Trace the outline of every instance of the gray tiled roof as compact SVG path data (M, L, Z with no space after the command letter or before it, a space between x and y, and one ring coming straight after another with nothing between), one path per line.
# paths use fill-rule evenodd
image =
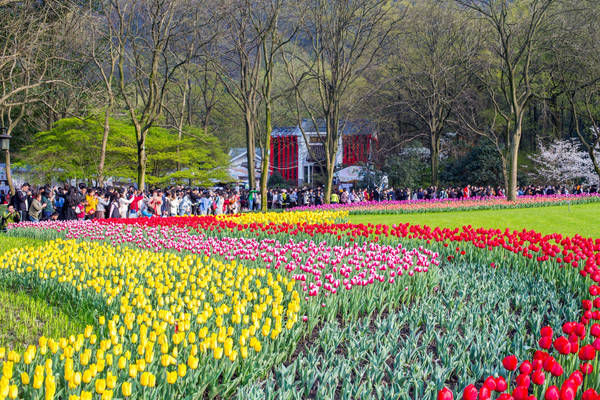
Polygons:
M366 120L356 120L352 121L348 120L341 120L338 127L343 131L343 135L376 135L375 131L376 127L374 123ZM301 132L299 128L295 127L278 127L274 128L271 134L272 137L285 136L301 136ZM312 119L302 119L302 129L305 132L317 132ZM316 122L320 132L326 132L326 124L324 119L318 119Z

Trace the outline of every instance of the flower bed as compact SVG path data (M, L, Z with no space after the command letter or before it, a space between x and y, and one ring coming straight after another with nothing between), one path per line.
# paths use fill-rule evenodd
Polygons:
M334 204L306 207L298 207L290 210L294 212L303 211L334 211L345 210L351 215L378 214L398 214L453 211L501 209L510 209L577 204L595 203L600 201L600 194L579 194L577 195L551 195L521 196L515 202L509 201L504 197L485 197L479 198L457 199L410 200L398 201L371 201L347 204Z
M429 381L438 388L446 384L456 392L464 392L464 398L547 398L568 399L571 394L588 399L598 398L593 390L598 387L598 353L600 346L600 293L600 239L565 237L559 234L543 235L535 232L472 228L446 229L404 224L397 226L356 225L345 223L302 223L300 218L282 223L227 220L211 217L89 222L24 224L11 227L10 235L41 235L80 240L74 243L100 242L169 257L204 257L202 262L238 263L246 268L280 274L291 282L299 295L301 323L294 323L290 332L282 332L269 348L270 358L244 374L235 384L245 383L254 384L256 378L268 371L277 371L282 360L287 358L301 338L307 336L323 323L343 325L362 321L363 316L389 314L391 322L400 307L422 300L434 303L446 270L466 262L471 268L504 269L512 271L511 280L518 280L519 275L543 281L546 295L555 288L563 294L552 307L536 307L534 301L524 313L537 321L519 334L519 341L495 350L482 344L470 349L470 355L456 364L438 363L440 369L423 376L425 386ZM232 394L234 381L225 379L229 370L222 368L218 385L201 386L202 390ZM489 327L470 323L456 332L447 327L441 332L445 335L465 335ZM581 305L577 319L574 311L557 317L557 311L566 306L569 298L577 300ZM489 295L502 297L519 296L519 286L513 289ZM484 356L492 356L489 367L471 368ZM473 386L463 377L457 380L455 369L469 371ZM401 398L414 398L416 391L392 391ZM295 366L312 359L311 350L307 348ZM437 393L440 399L454 398L449 389ZM375 397L375 380L367 380L368 390ZM436 323L422 322L429 336ZM419 330L409 329L409 336L398 340L423 335ZM154 375L159 384L165 384L168 375ZM431 386L420 393L427 398L432 398ZM519 303L515 302L509 312L518 311ZM442 299L457 295L455 291L449 291ZM477 291L477 280L468 286ZM504 373L499 361L505 357ZM469 316L468 310L453 311ZM140 395L147 388L138 385ZM537 344L532 339L537 328ZM239 377L237 372L231 372L231 377ZM517 357L499 351L516 353Z

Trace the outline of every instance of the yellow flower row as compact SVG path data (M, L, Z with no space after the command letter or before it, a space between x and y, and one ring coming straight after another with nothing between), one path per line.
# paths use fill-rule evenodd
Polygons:
M277 224L295 224L299 223L316 224L331 224L337 222L347 221L348 217L348 211L341 210L339 211L308 211L286 212L247 213L235 215L219 215L216 219L235 222L241 224L249 224L253 223L266 224L272 223Z
M68 399L88 399L95 393L102 398L137 396L147 390L160 390L164 396L170 384L191 385L215 363L234 362L256 356L264 344L273 342L285 330L291 330L298 320L300 298L292 280L261 268L249 268L234 262L226 263L196 255L179 256L173 253L155 253L139 249L115 247L100 243L57 240L39 248L12 249L0 257L1 272L23 280L34 279L74 288L79 295L99 294L113 311L112 315L98 317L99 331L88 325L83 333L66 338L41 338L36 346L29 346L23 355L0 347L0 357L3 361L0 382L0 398L54 398L58 389Z

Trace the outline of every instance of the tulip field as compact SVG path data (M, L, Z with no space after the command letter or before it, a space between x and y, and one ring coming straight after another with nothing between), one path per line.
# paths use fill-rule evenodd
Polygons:
M10 226L4 240L38 240L35 246L12 247L0 254L0 282L9 287L35 291L63 303L90 323L64 337L40 337L20 351L0 346L0 398L45 399L456 399L600 399L600 365L600 239L497 229L428 227L406 223L395 225L351 224L349 209L334 209L220 216L25 223Z
M600 196L596 193L588 194L582 194L520 196L517 201L509 201L504 197L456 198L389 201L366 201L348 204L326 204L318 206L296 207L294 211L304 211L345 210L354 215L393 214L401 214L441 212L510 209L531 208L572 204L587 204L600 202Z

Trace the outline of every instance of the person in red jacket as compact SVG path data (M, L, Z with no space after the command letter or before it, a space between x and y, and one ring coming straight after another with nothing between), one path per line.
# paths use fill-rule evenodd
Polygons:
M140 207L140 201L143 201L144 198L141 191L140 190L136 190L133 194L134 198L133 200L129 206L129 213L128 217L131 218L135 218L139 217Z

